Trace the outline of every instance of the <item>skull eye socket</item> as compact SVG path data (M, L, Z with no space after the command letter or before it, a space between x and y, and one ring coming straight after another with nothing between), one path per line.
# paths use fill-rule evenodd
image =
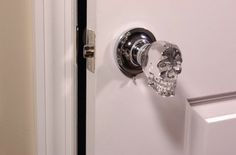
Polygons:
M159 69L160 68L165 68L167 66L166 63L162 63L164 62L158 64Z
M163 71L163 70L167 70L171 68L171 66L170 62L166 61L167 60L164 60L160 61L157 65L158 68Z

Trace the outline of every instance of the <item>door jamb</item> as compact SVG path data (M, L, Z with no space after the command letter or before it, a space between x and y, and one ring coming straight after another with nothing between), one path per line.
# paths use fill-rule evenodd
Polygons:
M35 50L34 54L35 72L36 110L37 143L37 155L76 155L76 80L75 45L75 31L76 21L75 17L76 13L75 0L55 0L51 1L41 0L34 0L34 31Z

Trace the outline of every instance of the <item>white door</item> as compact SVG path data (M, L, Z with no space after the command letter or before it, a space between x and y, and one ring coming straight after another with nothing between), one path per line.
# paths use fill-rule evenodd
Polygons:
M95 73L88 72L87 79L88 83L87 96L87 134L87 155L221 155L225 154L230 155L236 155L236 150L234 146L236 139L236 135L234 134L236 127L236 105L235 101L236 92L236 72L235 68L236 64L236 2L232 0L217 1L211 0L203 0L193 1L183 0L179 1L171 0L147 0L143 1L129 0L88 0L88 18L87 27L95 31L96 35L96 50ZM146 83L145 77L141 74L134 80L127 77L118 69L114 56L115 48L120 35L128 30L137 27L141 27L147 29L153 33L157 40L165 40L177 44L182 52L183 61L182 68L182 72L179 76L175 96L168 98L164 98L156 94Z

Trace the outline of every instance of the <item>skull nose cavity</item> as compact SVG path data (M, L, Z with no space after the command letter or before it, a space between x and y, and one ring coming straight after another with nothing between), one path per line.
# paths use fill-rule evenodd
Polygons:
M177 76L174 69L172 69L168 71L167 76L169 78L176 78Z
M176 74L180 74L182 70L181 65L177 65L173 67L174 70Z

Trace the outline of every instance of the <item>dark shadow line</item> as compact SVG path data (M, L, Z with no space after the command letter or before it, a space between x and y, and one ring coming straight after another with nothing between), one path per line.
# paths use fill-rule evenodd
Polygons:
M76 38L76 52L77 72L77 140L76 138L77 143L77 147L76 151L78 155L86 155L86 84L87 82L86 77L87 79L86 70L86 60L83 56L83 49L85 42L84 43L85 39L86 33L85 35L87 24L87 0L77 0L77 17Z

